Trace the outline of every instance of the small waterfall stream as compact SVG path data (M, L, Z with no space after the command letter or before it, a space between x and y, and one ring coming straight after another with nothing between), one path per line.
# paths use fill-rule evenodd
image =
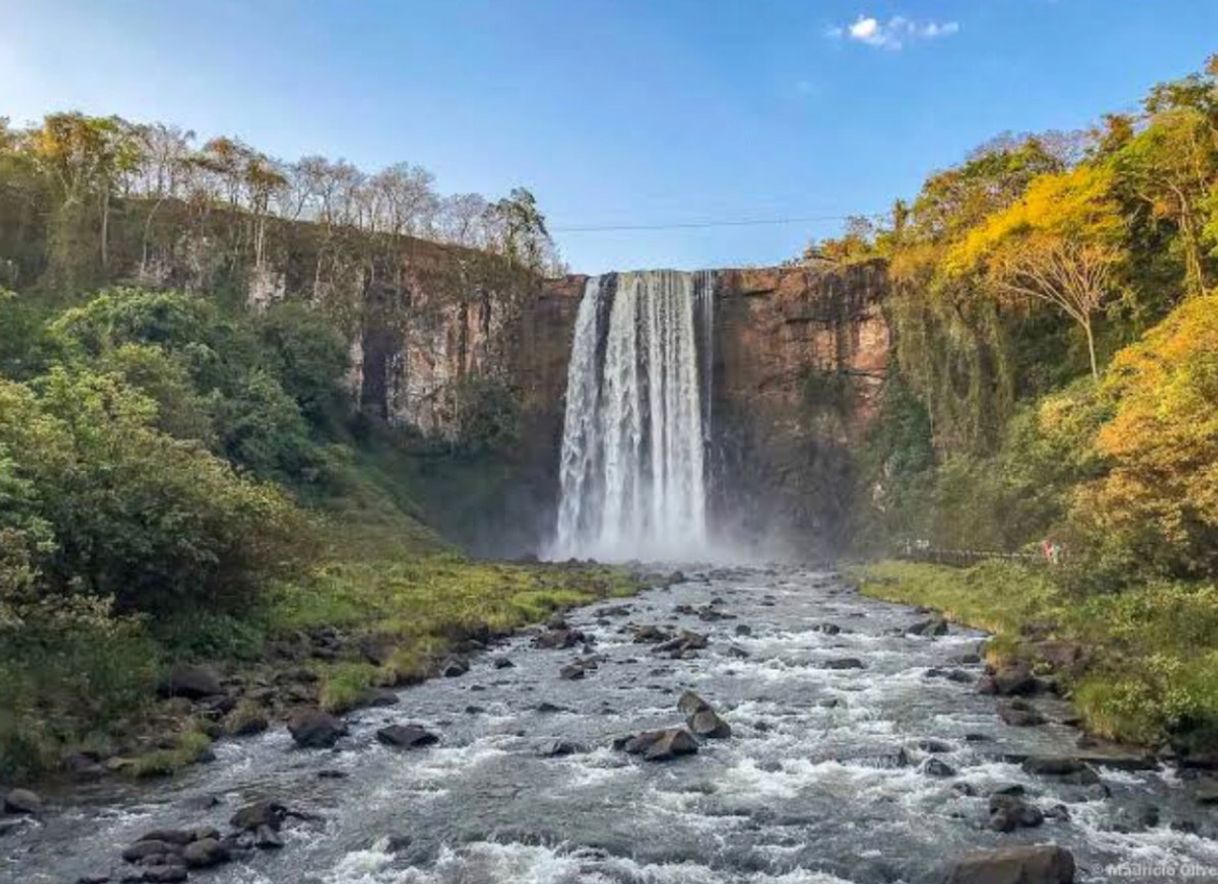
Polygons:
M561 499L552 556L621 560L635 558L676 560L704 558L707 540L706 509L706 443L710 427L710 383L713 276L710 272L642 271L589 278L578 313L570 361L560 471Z

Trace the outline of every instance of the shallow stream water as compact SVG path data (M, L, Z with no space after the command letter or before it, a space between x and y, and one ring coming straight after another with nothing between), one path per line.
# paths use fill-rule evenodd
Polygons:
M626 600L628 615L602 616L617 600L574 611L568 620L592 636L603 663L580 681L563 681L557 674L579 651L533 649L526 634L477 659L464 677L434 680L402 692L400 705L352 714L351 732L334 751L296 751L285 729L216 746L217 760L167 781L132 786L98 785L0 841L0 881L69 883L86 874L122 876L121 849L151 827L224 825L237 806L269 797L319 817L285 827L283 850L259 852L191 879L226 884L265 882L336 884L547 882L776 882L808 884L939 881L946 860L977 847L1053 841L1073 851L1082 881L1112 881L1111 863L1218 868L1218 844L1212 819L1171 772L1098 768L1109 793L1027 775L1016 762L1023 755L1076 755L1077 732L1063 724L1012 728L995 716L996 701L967 684L926 675L979 648L982 634L956 628L937 638L893 633L919 619L910 609L862 598L832 574L797 568L745 568L688 573L688 582ZM676 698L691 688L715 706L734 731L728 740L705 741L698 755L650 764L610 748L614 736L681 722ZM1042 810L1064 804L1069 820L1047 819L1041 827L1002 835L986 828L988 792L1019 783ZM667 659L622 630L629 623L688 629L709 635L711 644L694 659ZM442 736L438 746L412 751L391 750L375 741L374 730L390 722L418 722ZM941 758L957 775L937 778L920 771L927 737L949 744ZM731 618L707 622L673 609L717 601L715 608ZM589 751L560 758L541 757L556 738L582 743ZM825 669L827 661L850 657L863 661L863 669ZM507 655L515 668L493 669L491 657ZM1157 825L1139 824L1149 806L1158 809ZM1199 828L1192 834L1172 827L1187 820ZM319 778L321 770L345 772L346 778ZM827 622L842 628L837 635L819 629Z

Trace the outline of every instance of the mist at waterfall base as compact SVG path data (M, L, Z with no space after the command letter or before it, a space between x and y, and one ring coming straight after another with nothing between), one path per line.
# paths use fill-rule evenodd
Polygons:
M685 562L736 561L751 557L708 524L709 448L713 421L711 388L713 356L714 273L661 270L612 274L588 279L578 311L570 355L560 466L560 495L555 534L546 556L551 559L588 558L604 561L640 560Z

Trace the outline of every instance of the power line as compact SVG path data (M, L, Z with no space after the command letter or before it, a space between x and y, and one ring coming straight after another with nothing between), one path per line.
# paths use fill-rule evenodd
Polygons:
M632 224L584 225L556 226L549 227L552 232L587 232L664 230L777 225L826 221L843 221L858 217L872 218L877 219L886 217L884 213L864 214L855 213L839 215L820 215L764 219L730 220L707 220L687 222Z

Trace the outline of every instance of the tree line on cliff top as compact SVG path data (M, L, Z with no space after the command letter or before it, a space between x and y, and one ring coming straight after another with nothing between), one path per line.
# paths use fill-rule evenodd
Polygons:
M883 221L859 219L838 239L812 245L804 258L842 262L884 258L890 267L894 294L888 306L895 334L895 363L861 470L860 529L874 544L921 537L945 546L1000 550L1028 548L1047 536L1067 545L1071 579L1081 587L1113 589L1148 577L1210 579L1218 576L1218 241L1218 55L1199 73L1152 87L1137 113L1108 114L1088 132L999 138L973 152L962 164L931 175L912 202L899 201Z
M533 271L554 272L563 267L532 193L521 187L494 202L474 193L439 195L433 174L420 166L399 162L371 174L346 161L310 154L291 163L269 156L235 137L221 136L199 142L194 132L161 123L133 123L116 116L101 117L67 112L47 114L40 123L22 127L0 117L0 243L4 248L0 284L27 287L35 278L69 289L113 278L115 224L121 221L138 254L131 256L142 273L155 260L158 245L203 227L217 214L231 248L239 249L257 271L267 256L268 227L273 220L311 222L320 236L318 275L327 246L334 248L351 232L367 240L415 237L496 254Z

